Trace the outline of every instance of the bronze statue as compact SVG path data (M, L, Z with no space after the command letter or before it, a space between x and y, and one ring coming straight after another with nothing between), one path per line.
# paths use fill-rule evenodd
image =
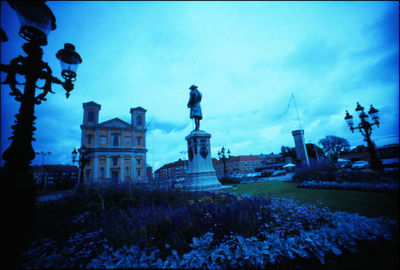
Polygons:
M190 98L187 105L191 110L190 111L190 118L193 119L194 117L195 125L195 130L199 130L200 122L202 118L202 114L200 104L202 97L202 93L198 90L196 85L192 85L189 89L191 90L190 93Z

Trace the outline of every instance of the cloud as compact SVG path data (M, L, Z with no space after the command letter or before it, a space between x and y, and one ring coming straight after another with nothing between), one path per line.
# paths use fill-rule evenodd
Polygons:
M338 63L341 54L340 48L331 46L326 39L315 37L310 37L298 43L291 52L287 54L285 58L282 62L282 65L294 71L301 73L302 76L305 75L308 77L320 76L334 69Z

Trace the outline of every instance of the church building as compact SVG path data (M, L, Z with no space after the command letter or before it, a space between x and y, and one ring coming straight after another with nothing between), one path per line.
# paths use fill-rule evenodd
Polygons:
M85 181L89 180L97 182L104 182L121 183L126 181L139 182L146 182L146 137L145 118L146 110L141 107L131 108L131 123L126 122L118 118L99 123L99 113L102 106L92 101L82 104L84 109L81 139L81 146L89 147L94 151L89 155L90 161L86 164L84 175Z

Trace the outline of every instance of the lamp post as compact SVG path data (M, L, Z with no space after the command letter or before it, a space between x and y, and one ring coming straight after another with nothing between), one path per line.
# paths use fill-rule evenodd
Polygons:
M357 126L353 127L354 123L353 122L353 116L349 114L346 109L346 114L345 119L350 129L354 133L355 128L356 130L357 128L364 137L364 141L366 141L368 146L367 148L369 153L370 159L370 163L371 169L378 171L383 171L383 167L381 162L378 158L375 147L375 145L371 139L372 127L375 124L378 128L380 123L379 121L378 110L371 105L369 112L366 114L363 107L357 101L357 106L355 110L357 113L361 121ZM370 116L374 122L366 120Z
M230 153L231 153L229 149L228 150L226 156L225 153L225 149L226 148L222 147L221 151L218 151L218 155L221 161L221 159L222 159L224 167L224 176L228 175L227 174L226 163L226 159L229 159L230 157Z
M5 163L1 171L2 184L9 197L9 203L14 206L11 213L10 222L13 229L19 232L11 244L18 247L11 251L19 250L27 241L29 230L32 229L37 188L34 183L33 176L30 170L30 164L36 155L32 146L33 134L35 129L34 124L34 107L44 101L48 93L54 93L51 88L53 84L61 84L66 91L67 98L73 89L76 76L76 68L83 61L72 44L66 43L63 49L58 52L56 56L61 62L63 81L53 76L50 66L42 60L43 54L42 46L47 45L47 34L56 28L56 20L50 8L42 1L8 1L9 5L16 11L21 24L19 35L27 42L21 47L27 56L18 56L11 60L9 64L0 64L0 71L6 73L6 80L1 84L8 84L11 89L10 95L15 97L16 101L20 102L20 106L15 123L12 127L13 132L11 145L4 151L3 156ZM4 31L1 35L1 41L5 43L8 39ZM23 76L25 81L21 83L16 80L17 74ZM45 82L42 87L35 85L39 79ZM18 87L24 85L23 93ZM37 95L36 90L37 89L42 92Z
M90 154L94 152L93 149L94 148L82 146L80 149L78 149L80 155L79 156L79 160L77 160L77 152L75 147L73 151L72 152L72 160L74 164L76 161L79 162L80 170L79 184L81 184L83 183L84 171L86 164L89 162L90 158Z
M41 155L42 157L41 168L40 183L41 185L43 182L43 172L44 158L46 155L50 155L51 153L52 152L47 152L47 153L42 151L40 152L36 152L36 155Z
M54 94L51 88L53 83L62 85L66 92L67 99L74 86L73 82L76 78L76 70L78 65L83 61L72 44L68 43L64 44L64 49L59 50L56 56L61 62L63 81L52 75L52 71L48 64L42 60L43 52L41 46L47 45L47 34L56 28L55 18L52 12L47 5L43 1L33 2L8 1L10 6L16 11L21 23L19 35L27 41L22 47L27 56L19 56L15 58L7 65L1 64L1 71L7 73L6 80L1 84L8 84L11 89L10 95L15 97L15 101L21 102L19 112L16 116L16 124L12 126L13 131L12 142L10 146L3 154L3 158L6 162L4 167L7 174L17 176L15 182L20 182L30 186L32 179L31 175L28 171L31 162L36 155L32 147L33 134L36 129L34 126L34 106L46 100L46 96L49 92ZM16 80L17 73L25 77L25 82L21 83ZM36 86L36 82L40 79L45 81L43 87ZM24 85L24 91L22 92L18 89L17 85ZM36 88L42 91L39 95L35 94Z

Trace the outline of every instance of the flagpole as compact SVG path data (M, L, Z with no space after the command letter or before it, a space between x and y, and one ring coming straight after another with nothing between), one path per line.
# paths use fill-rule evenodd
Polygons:
M300 130L302 130L301 124L299 116L297 107L295 99L293 92L292 91L292 96L294 103L297 115L299 126Z

